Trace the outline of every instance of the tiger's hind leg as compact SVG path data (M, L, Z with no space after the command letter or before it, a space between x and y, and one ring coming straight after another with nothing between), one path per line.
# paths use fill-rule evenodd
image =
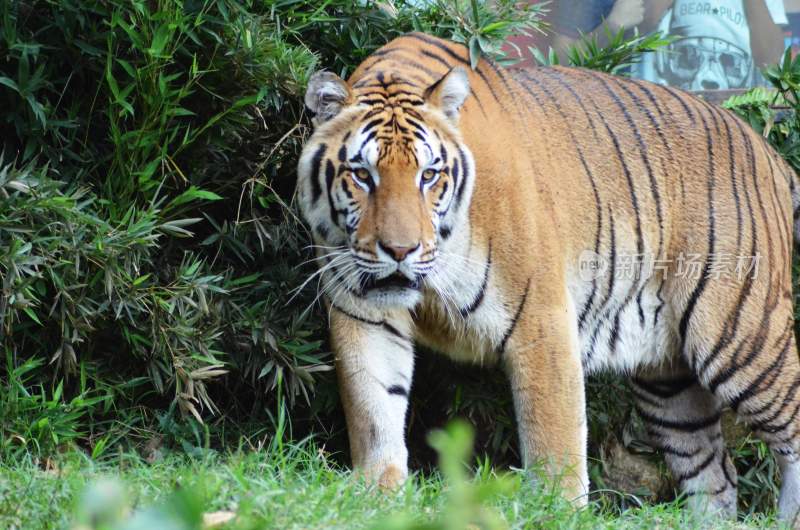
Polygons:
M702 515L718 515L732 519L736 514L736 472L726 452L720 425L720 406L716 397L700 386L688 368L682 363L676 366L669 366L643 371L631 379L631 388L636 398L636 408L645 425L652 442L663 452L665 460L680 490L687 498L687 503L692 512Z
M786 320L787 324L779 334L763 332L770 335L769 340L763 341L763 349L751 353L753 358L762 361L743 366L743 362L736 363L736 358L724 369L717 370L714 377L709 378L708 386L750 426L756 435L766 442L777 458L781 472L782 480L778 505L779 518L796 528L800 528L800 444L800 362L796 348L793 323L789 315Z
M779 517L799 528L797 514L800 507L800 361L795 343L792 301L790 294L778 289L767 290L766 285L754 285L747 303L739 305L732 310L733 317L725 320L719 331L713 332L713 321L706 320L703 327L689 328L686 338L684 353L690 358L697 378L706 389L715 396L721 405L730 407L770 448L777 457L782 473L782 483L779 501ZM697 312L704 311L715 314L699 303ZM716 303L727 298L719 295L712 298Z

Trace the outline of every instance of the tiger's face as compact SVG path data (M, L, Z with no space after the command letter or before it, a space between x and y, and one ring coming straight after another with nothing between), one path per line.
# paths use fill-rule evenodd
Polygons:
M419 302L423 286L440 265L441 243L450 237L454 227L465 213L474 165L471 154L460 138L457 127L458 110L469 92L466 72L455 68L431 86L414 91L405 80L366 77L352 87L336 76L327 72L318 73L310 80L305 104L315 113L315 131L305 146L298 166L300 206L305 219L311 225L318 251L322 290L334 304L339 297L351 296L381 307L413 307Z

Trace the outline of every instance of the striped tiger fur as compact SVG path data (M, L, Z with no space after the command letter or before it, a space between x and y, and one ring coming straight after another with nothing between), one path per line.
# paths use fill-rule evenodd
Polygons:
M673 88L573 68L502 69L486 58L472 71L465 47L416 32L396 39L368 57L346 82L330 72L315 73L304 97L315 124L298 164L298 195L302 214L311 227L320 265L316 275L330 310L330 331L355 468L384 486L394 486L408 475L404 432L416 342L467 362L502 363L510 378L524 462L542 462L553 476L560 476L565 495L582 505L588 491L584 376L606 369L629 375L638 412L693 509L735 516L737 478L720 434L720 411L729 406L771 446L784 474L778 510L784 519L792 519L800 506L800 366L795 342L791 285L792 219L798 208L795 174L762 139L733 114ZM737 258L737 266L721 271L725 256ZM623 274L632 261L640 273Z

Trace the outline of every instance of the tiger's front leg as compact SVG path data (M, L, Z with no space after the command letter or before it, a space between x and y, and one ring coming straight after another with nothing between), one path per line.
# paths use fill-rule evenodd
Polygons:
M523 461L526 466L541 464L550 478L559 480L565 497L581 507L588 501L587 440L583 371L578 348L576 321L570 304L565 301L555 306L537 307L529 300L530 310L521 305L517 318L507 332L507 340L502 355L509 375L518 425Z
M331 313L331 334L341 398L345 413L354 468L382 487L391 488L403 483L408 473L408 453L405 442L405 421L413 372L413 343L411 337L411 320L405 310L396 318L381 320L363 318L334 307Z

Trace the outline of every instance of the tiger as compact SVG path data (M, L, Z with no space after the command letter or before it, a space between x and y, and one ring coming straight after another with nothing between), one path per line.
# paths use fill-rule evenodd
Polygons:
M459 361L504 367L510 385L523 464L541 469L576 506L585 506L589 492L585 377L612 371L628 378L635 409L693 513L736 516L737 473L725 449L719 418L728 408L765 441L777 457L782 477L778 507L780 518L792 522L800 507L800 366L794 332L791 262L800 195L795 172L767 143L735 114L674 88L586 69L560 66L503 67L483 56L473 69L466 46L418 32L399 36L367 57L346 80L324 69L310 76L304 100L313 124L298 161L297 203L312 236L318 265L314 275L328 312L331 344L354 470L386 489L395 487L408 477L408 453L404 433L417 345Z

